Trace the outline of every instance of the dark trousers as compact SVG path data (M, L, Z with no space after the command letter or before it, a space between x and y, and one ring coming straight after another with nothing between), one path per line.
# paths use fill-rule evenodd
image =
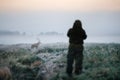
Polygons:
M70 44L69 47L67 58L67 67L66 71L69 75L70 74L73 72L73 64L75 61L75 65L74 72L76 73L80 73L82 71L82 67L83 55L83 45Z

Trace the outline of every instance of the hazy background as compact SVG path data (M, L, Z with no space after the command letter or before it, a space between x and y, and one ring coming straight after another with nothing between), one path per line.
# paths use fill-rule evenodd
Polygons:
M66 36L67 30L72 27L74 22L77 18L81 20L83 24L83 28L85 29L88 36L88 39L84 42L100 42L109 43L113 42L116 43L120 43L120 0L0 0L0 44L19 43L27 43L36 42L38 38L44 43L64 42L68 42L68 38Z

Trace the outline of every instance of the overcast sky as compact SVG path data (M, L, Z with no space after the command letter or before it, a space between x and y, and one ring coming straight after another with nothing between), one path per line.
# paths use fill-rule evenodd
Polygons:
M0 0L0 30L8 30L15 31L26 32L35 34L40 32L55 31L62 33L66 33L69 28L72 27L73 23L76 20L74 19L79 19L82 21L84 29L86 30L88 34L93 35L105 35L103 34L112 35L120 35L120 0Z
M90 11L113 11L120 10L120 0L0 0L0 9L3 10L17 10L15 11L24 10L22 11L27 10L33 10L48 11L81 11L81 12L85 11L89 12Z

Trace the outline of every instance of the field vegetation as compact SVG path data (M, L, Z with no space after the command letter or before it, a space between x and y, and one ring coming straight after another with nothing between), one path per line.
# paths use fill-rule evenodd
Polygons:
M120 80L120 44L111 43L107 44L89 43L85 44L84 53L83 68L83 72L82 74L77 76L73 74L73 78L70 78L66 75L65 71L66 67L66 57L68 49L68 44L66 43L62 43L58 44L46 44L41 45L38 49L32 50L29 46L27 47L18 47L19 45L14 46L11 50L11 47L13 47L13 45L9 46L9 48L6 44L7 47L2 48L0 47L0 67L3 66L8 66L10 69L12 75L12 79L15 80L46 80L44 79L51 80ZM43 63L46 67L51 62L57 66L50 66L50 67L54 69L49 69L48 66L48 71L53 70L53 71L49 74L53 76L43 76L43 74L37 74L43 72L40 67ZM42 57L40 56L45 55ZM4 46L2 45L0 45L1 46ZM59 68L54 68L57 67ZM59 55L59 59L58 57ZM55 70L56 69L58 70ZM46 73L47 75L47 72ZM47 78L44 78L45 77Z

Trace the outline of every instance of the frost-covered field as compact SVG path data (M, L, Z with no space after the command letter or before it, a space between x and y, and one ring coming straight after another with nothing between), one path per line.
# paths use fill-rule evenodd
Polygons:
M83 72L81 75L77 76L73 74L73 78L68 79L70 78L65 74L66 62L66 57L68 49L68 44L66 43L56 43L52 44L42 44L37 48L31 49L31 44L25 44L7 45L0 45L0 66L2 67L7 66L10 68L13 80L120 80L119 73L120 75L120 44L116 44L112 43L110 44L92 43L88 43L84 45L85 47L84 52L83 71Z

